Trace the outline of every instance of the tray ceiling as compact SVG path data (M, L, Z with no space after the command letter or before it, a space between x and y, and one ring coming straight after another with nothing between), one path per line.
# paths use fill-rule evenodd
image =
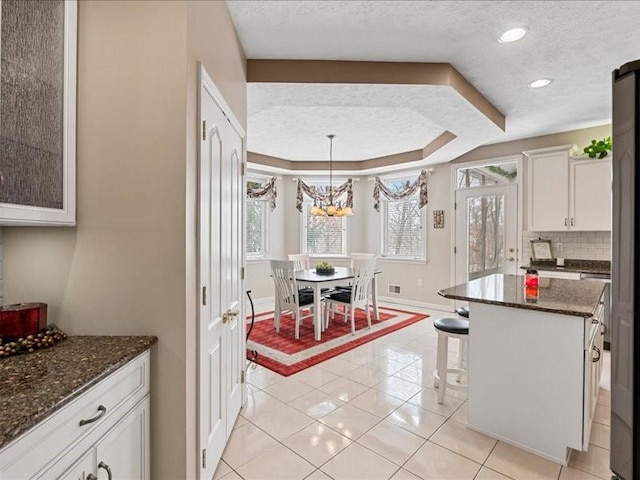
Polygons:
M307 96L298 85L249 85L249 135L250 149L257 148L278 156L278 145L260 132L269 118L282 120L286 108L293 108L287 122L301 138L279 152L288 157L321 158L326 130L317 132L319 146L301 147L311 139L313 127L322 128L334 119L345 128L344 135L336 131L352 159L356 158L354 149L383 154L391 149L389 142L397 142L399 151L419 142L411 133L413 122L399 120L400 112L408 108L425 118L426 140L433 136L437 125L458 136L452 144L472 148L483 143L492 143L609 123L611 116L611 71L626 62L636 59L640 42L640 2L621 1L567 2L487 1L483 2L381 1L304 1L227 1L248 59L298 59L412 62L449 62L506 117L506 132L496 131L482 125L470 127L472 138L461 132L470 125L469 112L452 104L447 106L448 118L441 116L444 100L430 90L442 90L436 87L355 88L317 89L313 94L330 103L326 107L317 100L312 103L293 103ZM525 24L530 31L523 39L512 44L499 44L496 39L507 29ZM345 129L349 117L366 128L387 132L373 141L369 133ZM543 77L554 79L550 86L537 90L526 88L530 81ZM287 133L271 125L271 135L281 145ZM361 110L371 108L374 114L363 119ZM308 122L308 126L295 124L296 115ZM260 106L267 104L270 110L258 115ZM278 106L272 103L278 98L282 100ZM276 86L291 92L289 96ZM453 117L461 126L451 123ZM347 157L346 149L340 156Z

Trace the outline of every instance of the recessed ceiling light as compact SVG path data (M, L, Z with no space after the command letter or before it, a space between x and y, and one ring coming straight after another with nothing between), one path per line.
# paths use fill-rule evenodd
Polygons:
M524 37L529 30L525 27L517 27L506 31L500 36L499 41L501 43L509 43L517 41Z
M531 82L528 85L529 88L541 88L549 85L552 81L551 79L543 78L544 79L539 79Z

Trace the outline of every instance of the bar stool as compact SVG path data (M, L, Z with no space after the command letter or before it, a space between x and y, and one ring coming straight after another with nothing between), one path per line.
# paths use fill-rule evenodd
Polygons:
M468 338L469 326L468 320L457 318L442 318L434 321L434 326L438 334L437 366L434 372L434 384L438 390L438 396L437 400L438 404L442 404L444 400L446 389L450 388L454 390L467 391L469 385L460 383L462 375L467 375L466 365L458 365L458 368L448 368L448 342L449 338L456 338L460 340L461 344L461 348ZM449 383L447 379L449 373L457 375L457 383Z

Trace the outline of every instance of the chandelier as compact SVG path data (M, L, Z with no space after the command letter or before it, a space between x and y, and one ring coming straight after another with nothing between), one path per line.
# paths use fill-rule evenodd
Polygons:
M342 205L342 202L337 202L334 205L333 196L332 173L332 150L333 140L336 135L334 134L326 135L330 142L329 163L330 174L329 195L328 204L324 201L318 202L314 197L314 204L310 211L311 216L327 216L331 217L336 216L352 216L353 214L351 207Z

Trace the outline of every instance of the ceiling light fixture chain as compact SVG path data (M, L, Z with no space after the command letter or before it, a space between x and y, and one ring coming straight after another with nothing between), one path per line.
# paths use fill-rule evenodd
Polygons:
M328 203L322 200L321 196L316 193L314 196L314 204L310 211L311 216L352 216L353 214L351 206L352 202L351 183L351 179L339 187L339 194L343 194L346 190L348 194L346 205L343 206L341 201L334 205L334 193L338 192L333 189L333 139L337 136L334 134L329 134L325 136L329 139L330 144L329 153L329 172L330 174L328 192Z

